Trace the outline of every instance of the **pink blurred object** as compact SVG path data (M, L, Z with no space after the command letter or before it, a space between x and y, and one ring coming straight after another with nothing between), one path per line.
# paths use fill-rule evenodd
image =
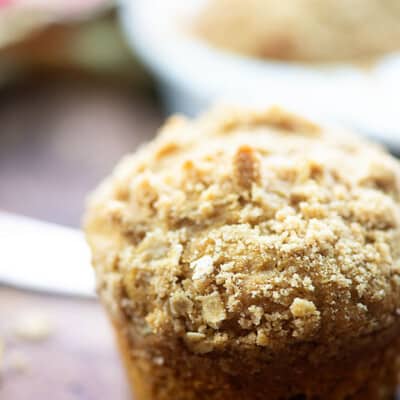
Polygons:
M3 7L8 6L14 3L14 1L12 0L0 0L0 7Z

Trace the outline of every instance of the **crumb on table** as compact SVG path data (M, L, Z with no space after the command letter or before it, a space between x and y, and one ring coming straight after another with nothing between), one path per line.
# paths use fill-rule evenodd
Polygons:
M51 321L49 317L45 314L41 312L35 311L30 311L32 312L27 312L19 316L15 321L13 329L14 334L19 338L23 340L32 341L42 341L48 339L53 331Z

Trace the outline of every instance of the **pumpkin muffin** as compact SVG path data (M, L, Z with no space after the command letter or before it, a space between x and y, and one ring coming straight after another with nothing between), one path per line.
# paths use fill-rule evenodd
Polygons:
M370 61L385 54L400 50L400 2L396 0L230 0L208 0L193 23L194 32L214 46L251 56L291 61L310 62L361 61Z
M123 160L90 198L85 221L85 230L92 250L100 297L111 318L137 400L240 399L321 399L328 400L393 398L396 381L400 325L400 262L399 163L380 148L345 132L330 131L277 108L265 112L225 109L216 109L195 120L172 117L154 140Z

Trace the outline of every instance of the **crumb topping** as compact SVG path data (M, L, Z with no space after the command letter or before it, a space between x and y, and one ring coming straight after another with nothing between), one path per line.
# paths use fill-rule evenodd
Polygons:
M45 314L41 312L37 311L31 311L21 315L16 319L14 327L14 332L16 336L24 340L31 341L42 341L48 339L52 332L52 326L49 317Z
M112 174L91 197L85 223L88 240L92 248L100 295L115 317L124 318L137 334L179 337L193 352L204 353L231 346L264 347L274 350L300 342L334 342L364 335L388 327L399 318L400 294L399 164L377 146L363 142L347 132L331 132L277 108L261 113L226 109L213 111L196 120L174 117L169 120L156 139L122 161Z
M193 262L189 265L193 268L194 271L192 277L192 279L196 280L197 279L202 279L213 272L213 261L211 257L207 255L206 255Z
M208 0L191 21L190 31L213 46L251 56L289 61L318 62L359 61L371 61L387 53L399 51L400 31L400 8L397 0L354 0L350 8L347 0L295 0L291 1L271 0Z

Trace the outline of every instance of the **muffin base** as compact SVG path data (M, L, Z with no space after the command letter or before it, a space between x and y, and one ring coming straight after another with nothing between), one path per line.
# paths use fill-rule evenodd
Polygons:
M344 352L338 357L328 357L321 360L308 360L302 357L296 359L288 358L283 355L267 362L256 362L254 367L249 366L247 360L241 355L217 354L196 355L189 351L184 344L178 342L165 346L155 341L151 343L146 339L133 342L122 326L114 323L117 340L133 391L135 400L197 400L201 399L216 400L266 400L394 400L398 381L400 340L396 337L397 330L388 330L377 335L366 338L356 351Z

